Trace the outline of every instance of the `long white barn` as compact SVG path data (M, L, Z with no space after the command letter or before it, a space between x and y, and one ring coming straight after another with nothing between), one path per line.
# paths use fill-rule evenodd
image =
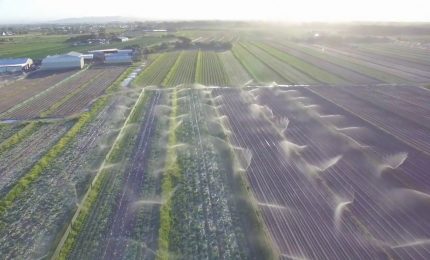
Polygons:
M84 58L82 54L80 53L74 52L70 52L70 53L62 55L47 56L46 58L42 60L41 70L52 70L73 69L82 69L84 65Z
M14 59L0 59L0 73L11 72L19 72L28 70L32 66L33 62L30 58L16 58Z
M123 54L118 53L116 54L110 54L105 56L105 64L130 64L133 62L131 56L125 53Z

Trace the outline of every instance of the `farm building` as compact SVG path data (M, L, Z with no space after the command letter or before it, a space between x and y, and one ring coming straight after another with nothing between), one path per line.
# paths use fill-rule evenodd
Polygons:
M125 42L129 41L129 38L127 37L120 37L122 36L115 38L115 40L121 42Z
M85 62L91 62L94 58L94 54L82 54L81 57L83 57Z
M117 53L119 54L110 54L105 56L105 63L108 64L119 64L132 63L132 58L130 55L126 54L121 54Z
M4 73L9 72L13 73L14 72L28 71L31 67L33 63L32 59L28 58L17 58L13 59L0 59L0 73Z
M84 58L82 54L77 52L72 52L63 55L59 55L49 56L44 59L43 59L41 67L42 70L51 70L72 69L82 69L84 65Z
M93 54L100 53L109 54L118 53L118 49L114 48L110 49L103 49L90 51L87 53Z
M133 50L131 49L121 49L123 50L118 50L117 54L118 53L119 54L123 54L132 56L133 54Z

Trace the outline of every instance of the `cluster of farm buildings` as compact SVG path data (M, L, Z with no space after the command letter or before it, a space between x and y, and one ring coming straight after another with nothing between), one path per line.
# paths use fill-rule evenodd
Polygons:
M78 69L82 69L86 63L107 64L131 64L133 61L134 50L130 49L118 50L120 49L106 49L102 50L89 51L86 55L78 52L70 52L66 54L49 56L43 59L38 69L43 70L55 70ZM0 73L7 73L28 72L36 69L32 59L28 58L14 58L10 59L0 59Z
M100 38L91 38L78 41L72 43L73 46L92 45L102 45L109 44L112 42L125 42L129 41L129 37L119 36L112 39Z

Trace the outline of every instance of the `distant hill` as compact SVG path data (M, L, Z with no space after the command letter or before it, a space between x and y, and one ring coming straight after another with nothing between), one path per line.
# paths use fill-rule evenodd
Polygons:
M108 16L104 17L88 17L72 18L68 18L56 20L51 21L51 23L66 24L90 23L101 23L122 22L129 22L143 20L141 19L128 17L114 16Z

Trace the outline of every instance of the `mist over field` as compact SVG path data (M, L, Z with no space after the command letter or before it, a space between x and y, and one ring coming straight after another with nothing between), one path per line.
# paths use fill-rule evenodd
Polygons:
M271 0L246 1L242 0L230 1L225 0L211 1L185 0L181 1L163 0L148 2L133 0L126 0L116 3L109 3L99 0L88 1L80 0L71 1L57 0L1 0L0 5L0 23L47 22L69 18L96 17L109 17L122 20L200 20L230 20L300 22L340 22L357 21L390 22L430 22L426 9L430 6L426 0L393 1L383 0L378 1L364 0L359 2L355 1L330 0L322 1L309 0L295 1ZM109 22L105 19L99 22Z
M0 0L0 258L11 259L334 259L430 259L430 60L430 29L426 2L419 0L390 2L363 1L359 3L338 0L289 2L277 0L246 2L159 1L151 3L128 0L119 3L87 2Z

